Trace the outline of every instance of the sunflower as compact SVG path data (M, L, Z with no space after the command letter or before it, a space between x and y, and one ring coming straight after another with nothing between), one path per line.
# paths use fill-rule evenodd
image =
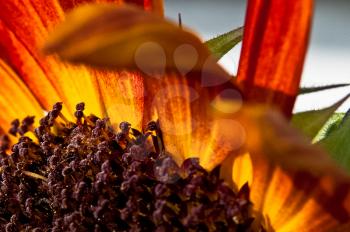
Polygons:
M198 172L212 177L217 165L221 165L220 174L239 199L247 192L252 203L254 221L250 228L272 231L345 231L349 229L350 201L350 179L321 149L312 145L289 126L287 121L278 111L289 119L298 89L309 32L312 7L312 1L290 1L283 3L274 0L266 1L250 0L248 4L242 51L238 75L235 81L217 64L201 41L190 32L162 19L162 3L158 1L128 1L156 14L147 13L134 6L115 4L88 5L73 11L47 42L48 33L65 17L64 13L80 4L73 1L2 1L0 17L1 68L0 105L2 112L0 119L2 132L25 135L32 132L33 118L25 116L31 115L41 118L44 111L48 112L35 131L43 151L53 149L59 143L69 142L64 155L93 149L89 144L67 132L84 137L88 127L99 139L115 135L119 147L153 137L156 153L161 152L169 166L176 170L190 159ZM38 148L33 141L28 142L28 137L22 136L12 150L13 154L26 155L43 162L36 154ZM46 42L44 51L57 53L62 58L73 62L115 69L95 69L88 66L68 64L59 60L57 56L44 57L37 51ZM2 163L4 192L10 186L11 163L16 157ZM35 204L44 208L45 202L39 204L27 199L24 211L34 220L39 220L31 210ZM101 164L100 184L107 179L113 165L108 162ZM75 179L69 175L74 169L74 162L71 167L62 169L63 181L68 182ZM46 180L52 178L37 174L34 170L21 172L32 178ZM195 208L194 216L210 221L210 217ZM53 129L56 137L41 136L41 129L45 131ZM109 203L100 200L96 212L102 212ZM8 228L15 228L19 215L12 216ZM58 155L52 155L47 168L55 165ZM101 142L98 146L100 153L106 149L106 144ZM23 147L20 143L29 143L31 148ZM16 118L25 118L20 126ZM199 159L200 167L196 166L195 158ZM121 131L116 135L113 128ZM245 209L241 208L241 213L246 214ZM177 162L167 161L169 157ZM160 202L157 208L164 208ZM3 143L11 142L3 138ZM63 205L70 203L62 200ZM128 214L123 210L120 215ZM247 223L250 217L244 217Z

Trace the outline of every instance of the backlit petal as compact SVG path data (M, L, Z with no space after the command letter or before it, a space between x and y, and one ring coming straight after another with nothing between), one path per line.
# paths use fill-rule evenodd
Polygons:
M238 74L238 79L243 89L245 95L249 100L276 106L287 116L291 115L295 99L298 92L304 59L309 35L313 1L309 0L281 1L277 0L249 0L244 30L243 44Z
M272 227L277 231L327 231L347 222L350 218L350 177L331 161L328 155L319 148L310 144L298 133L288 126L287 122L279 114L258 110L254 109L244 110L239 120L247 132L246 148L249 152L253 170L253 177L250 181L251 191L251 197L255 210L261 213ZM239 167L242 171L247 167L243 167Z
M83 62L93 65L110 67L120 70L126 68L137 70L143 74L145 87L144 92L145 101L144 106L144 123L153 120L159 120L165 144L166 151L172 154L179 163L186 157L200 157L201 164L206 168L211 169L221 162L229 153L239 148L242 143L245 133L242 127L235 121L225 117L219 118L214 116L213 111L217 111L224 115L237 111L241 107L242 101L240 93L231 81L231 77L222 69L210 55L209 51L197 37L173 24L162 19L129 6L121 7L112 7L108 5L100 6L85 6L72 13L51 38L46 47L48 52L56 52L62 57L70 61ZM80 19L82 14L90 16L84 19ZM227 124L231 125L230 130L227 130Z
M69 115L74 109L75 104L83 101L86 103L87 113L92 112L100 116L109 116L114 124L121 121L119 115L125 115L125 108L120 112L116 113L115 107L117 102L125 104L128 103L129 113L133 116L135 112L142 112L138 107L135 111L136 105L130 105L131 104L141 105L134 98L134 93L129 90L121 95L121 89L116 85L131 86L139 86L139 81L135 81L134 78L119 80L119 73L105 72L101 72L83 67L69 65L59 61L55 57L45 58L41 56L37 49L43 42L46 38L49 31L64 18L64 12L85 3L92 2L107 2L105 1L69 1L64 0L60 1L1 1L0 6L1 10L0 15L0 55L9 62L9 63L20 76L23 83L27 85L36 99L45 110L50 109L55 102L64 101L64 114ZM159 7L162 1L157 1L154 5L152 1L128 1L150 9ZM108 1L119 5L122 1ZM137 120L131 116L131 121L141 121ZM131 78L136 75L130 74ZM140 95L136 89L136 94ZM112 95L106 94L107 91ZM108 82L108 91L106 84ZM128 102L124 101L128 98Z
M208 169L212 169L217 165L230 153L240 148L244 141L245 131L243 127L236 121L229 118L221 117L214 117L213 110L217 110L212 103L223 93L231 93L224 96L228 100L239 101L239 93L234 85L228 81L216 86L208 87L203 87L200 73L191 73L186 76L173 75L169 74L161 78L157 79L150 77L146 78L146 93L147 99L145 106L149 110L144 112L151 115L145 115L146 121L158 119L160 124L165 144L166 151L173 155L180 164L185 158L194 157L199 157L202 166ZM219 76L212 76L212 78L222 78Z

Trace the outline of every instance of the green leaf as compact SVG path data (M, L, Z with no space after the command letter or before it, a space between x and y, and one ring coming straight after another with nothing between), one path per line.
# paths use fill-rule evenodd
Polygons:
M342 83L344 84L336 84L323 86L311 87L303 87L299 90L299 94L306 94L314 92L326 90L336 88L349 86L350 84L346 83Z
M218 60L221 58L243 39L243 27L239 27L239 28L218 36L205 42L209 49L212 53Z
M329 135L317 143L320 145L328 151L331 156L335 160L342 166L347 170L350 171L350 117L349 115L345 115L345 116L341 123L334 129L329 133Z
M298 128L306 135L311 138L315 138L315 137L334 113L335 112L337 108L339 108L350 95L348 95L343 98L334 104L329 107L319 110L315 110L303 112L298 113L293 115L292 120L292 125L293 125Z

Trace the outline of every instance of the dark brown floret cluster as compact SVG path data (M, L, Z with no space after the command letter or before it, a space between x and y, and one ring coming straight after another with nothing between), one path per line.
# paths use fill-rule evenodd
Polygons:
M10 153L8 150L10 142L7 136L1 136L0 156L0 231L12 232L17 231L50 231L54 232L67 231L239 231L247 231L253 220L250 214L249 189L246 184L238 193L234 193L219 177L219 166L209 173L199 165L198 159L187 159L179 167L170 156L163 153L164 146L161 140L161 131L156 122L150 122L143 133L133 129L129 123L122 122L118 133L111 127L107 119L101 119L93 115L85 116L83 103L77 104L75 113L76 123L69 122L61 113L62 103L57 103L47 115L40 120L40 125L35 129L33 125L34 117L27 117L22 122L14 120L9 133L15 136L19 136L18 143L13 145Z

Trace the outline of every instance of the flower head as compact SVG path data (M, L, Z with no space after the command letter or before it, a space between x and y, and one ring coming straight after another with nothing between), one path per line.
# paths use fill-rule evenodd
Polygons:
M69 126L74 116L58 104L43 120L35 132L42 143L39 150L45 153L66 139L70 144L66 147L58 147L55 152L79 153L79 148L86 146L81 151L92 150L97 160L104 160L102 156L118 150L126 150L122 162L136 161L122 175L131 178L119 187L121 191L139 187L140 176L148 174L142 168L147 137L152 139L157 154L165 154L162 164L151 173L159 174L167 180L172 179L189 181L188 185L173 184L175 189L185 185L184 195L210 193L199 184L206 178L213 182L218 179L215 167L221 164L220 174L237 194L227 201L244 207L225 207L226 215L244 214L249 190L255 218L251 228L259 229L261 225L267 230L290 231L325 231L348 226L350 207L350 178L330 161L327 155L317 147L312 146L290 127L282 116L266 105L278 106L286 116L290 115L301 73L309 29L312 1L290 1L285 4L275 1L251 1L248 5L242 54L237 83L217 64L201 41L190 32L164 20L158 15L144 12L134 6L98 5L88 5L73 11L46 44L45 52L56 52L61 58L74 62L81 62L115 69L110 71L70 65L59 61L55 55L44 59L37 51L37 44L42 45L49 30L59 21L63 19L63 10L73 5L67 0L61 6L54 1L47 6L37 2L26 7L16 2L1 2L2 9L0 25L2 59L0 65L4 77L0 89L3 99L0 103L6 114L0 116L1 127L8 131L12 119L29 115L41 116L41 108L48 110L51 104L62 101L70 109L78 102L84 101L87 105L78 105L75 111L76 123ZM113 166L107 161L91 172L99 171L93 188L99 190L110 181L116 184L115 176L109 176ZM207 217L204 208L210 203L193 205L181 222L185 226ZM153 220L160 222L163 213L178 210L176 205L169 206L170 199L157 198ZM125 221L133 215L138 197L126 203L118 218ZM38 160L35 144L22 137L20 143L29 143L31 147L13 151ZM201 166L192 161L186 170L195 172L189 179L171 175L197 157ZM64 181L73 181L70 176L75 166L73 162L58 175ZM102 200L97 202L95 220L99 219L109 203ZM134 1L148 9L161 9L158 1ZM106 121L90 116L90 112L103 117L108 116L115 129L120 125L119 133L115 134ZM155 195L168 194L173 190L167 185L156 185ZM33 199L27 198L24 205L28 214L35 218ZM54 125L56 129L58 143L52 137L39 134ZM83 137L87 135L103 138L92 147ZM116 148L104 141L111 132ZM230 189L223 186L221 197L226 200ZM232 218L240 224L248 222L248 217ZM7 179L12 168L4 168L3 180ZM17 133L19 125L15 120L12 125L13 131ZM64 126L55 125L57 117L65 122ZM61 192L61 198L66 200L69 189ZM84 192L84 182L75 186ZM28 171L22 173L31 177L36 176ZM52 166L60 159L52 157ZM252 104L257 102L264 103L262 107ZM76 190L75 197L79 198L80 190ZM10 102L16 92L16 101ZM24 22L31 19L31 25ZM140 170L139 175L131 175ZM94 165L84 165L90 168Z

